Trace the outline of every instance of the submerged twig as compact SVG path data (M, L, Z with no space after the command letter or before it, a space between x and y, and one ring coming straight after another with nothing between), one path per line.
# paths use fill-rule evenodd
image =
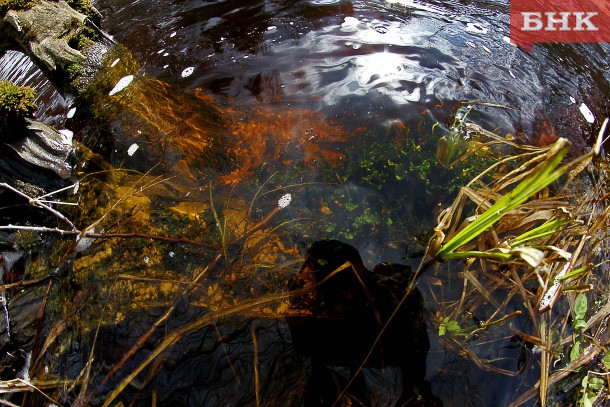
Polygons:
M0 187L7 189L27 200L30 205L41 208L52 214L58 218L63 222L69 226L72 231L76 229L72 222L69 219L59 212L36 198L31 197L6 183L0 183Z

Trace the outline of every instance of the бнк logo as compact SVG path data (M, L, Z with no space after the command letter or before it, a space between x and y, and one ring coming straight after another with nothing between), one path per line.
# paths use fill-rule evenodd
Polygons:
M610 5L607 0L511 0L510 21L510 34L511 42L525 49L530 49L532 43L539 42L610 42Z

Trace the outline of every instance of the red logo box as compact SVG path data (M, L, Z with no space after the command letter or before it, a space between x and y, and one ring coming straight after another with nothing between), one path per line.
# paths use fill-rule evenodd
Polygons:
M610 42L610 1L604 0L510 0L510 34L511 42L524 49L530 50L533 43L588 42L593 43Z

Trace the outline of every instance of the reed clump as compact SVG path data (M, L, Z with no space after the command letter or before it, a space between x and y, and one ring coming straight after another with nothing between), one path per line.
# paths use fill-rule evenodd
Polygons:
M436 305L435 318L439 336L448 346L483 369L515 377L533 364L539 376L530 390L513 401L515 406L537 396L543 406L559 392L560 382L570 375L579 375L586 378L575 396L582 406L606 395L608 384L595 380L608 374L610 365L603 360L609 344L604 322L610 313L607 301L609 288L606 273L609 217L607 171L609 163L600 154L607 123L606 119L592 151L579 157L567 159L570 143L562 137L548 147L540 148L510 143L517 153L496 163L463 187L452 205L441 212L419 272L434 281L439 290L432 290ZM496 350L508 341L522 351L528 361L511 365L506 358L497 356ZM501 139L473 123L461 123L477 133ZM443 290L448 284L462 286L462 290ZM498 169L507 166L509 170L499 174Z

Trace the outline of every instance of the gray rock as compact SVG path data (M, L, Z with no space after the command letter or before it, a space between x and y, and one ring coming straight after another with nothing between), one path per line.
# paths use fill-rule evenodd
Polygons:
M17 140L6 144L12 148L25 161L36 166L54 171L57 174L62 178L68 178L71 174L71 169L68 160L73 150L72 143L67 141L65 137L51 127L41 122L26 119L27 127L24 137L21 137Z

